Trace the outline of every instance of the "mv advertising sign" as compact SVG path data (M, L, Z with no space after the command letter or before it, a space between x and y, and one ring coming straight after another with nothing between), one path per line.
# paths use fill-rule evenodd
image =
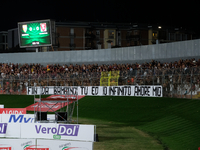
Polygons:
M28 123L35 123L35 118L34 114L0 114L0 123L7 123L16 124L21 123L19 124L23 123L27 124ZM47 114L47 120L55 120L55 114Z
M3 123L9 123L13 124L20 123L34 123L34 114L1 114L0 117L0 121Z

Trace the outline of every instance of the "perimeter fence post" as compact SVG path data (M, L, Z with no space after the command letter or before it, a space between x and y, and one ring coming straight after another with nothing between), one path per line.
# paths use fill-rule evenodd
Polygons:
M47 75L47 86L49 86L49 79Z
M155 76L153 73L153 79L152 77L153 82L152 82L154 86L155 82L154 84Z
M38 85L40 85L39 78L38 76Z
M3 77L2 79L2 95L4 90L3 83Z
M10 92L9 90L10 94L12 94L13 88L13 79L11 78L10 82L11 82L10 86L11 84Z
M182 91L183 81L182 83L183 75L181 70L181 98L183 98L182 95Z
M156 74L155 73L155 69L153 68L152 72L153 70L153 85L155 85ZM157 82L156 81L156 83L157 83Z
M22 87L21 82L21 77L19 80L19 95L21 95L21 85Z
M124 77L126 78L126 86L128 83L128 76Z

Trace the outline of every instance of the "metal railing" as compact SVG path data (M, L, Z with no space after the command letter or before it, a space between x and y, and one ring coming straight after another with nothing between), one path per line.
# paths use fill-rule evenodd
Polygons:
M128 70L120 70L120 76L118 80L118 85L163 85L163 96L165 97L192 98L200 98L200 94L198 97L198 93L200 90L200 67L193 67L189 68L158 68L152 69L144 68L140 68ZM91 72L85 71L87 72L67 72L52 74L53 73L33 74L21 74L11 75L1 74L0 81L0 94L26 94L26 87L29 86L100 86L101 72Z

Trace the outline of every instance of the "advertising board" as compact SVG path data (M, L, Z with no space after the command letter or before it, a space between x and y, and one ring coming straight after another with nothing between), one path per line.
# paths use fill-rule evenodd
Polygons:
M94 125L85 125L71 124L67 124L45 123L35 123L31 124L20 124L22 129L21 132L21 138L35 138L54 139L60 139L73 140L90 141L94 141Z
M87 142L75 141L57 140L53 140L35 139L12 139L6 138L8 139L2 139L1 137L0 142L0 150L93 150L93 142Z
M25 150L26 148L27 147L31 145L35 145L36 144L36 140L34 139L8 139L10 138L2 139L1 137L0 142L0 150Z
M26 114L26 108L0 108L0 114Z
M20 124L14 124L4 123L0 123L0 137L15 138L20 138L20 133L21 131Z
M94 125L85 125L71 124L67 124L47 123L33 123L29 124L21 123L13 124L15 123L0 123L0 137L4 137L9 138L9 137L16 138L22 138L41 139L39 138L46 139L57 139L74 140L85 141L89 141L93 142L94 140Z
M33 115L35 114L0 114L0 123L9 123L13 124L22 123L28 124L26 123L34 123L35 116ZM47 114L47 120L55 120L55 114Z
M50 149L48 150L93 150L93 142L88 142L74 141L58 140L48 140L38 139L37 142L38 145L44 145L48 148Z
M1 119L1 122L4 123L12 123L10 124L14 123L12 124L21 123L34 123L34 114L2 114L0 115Z

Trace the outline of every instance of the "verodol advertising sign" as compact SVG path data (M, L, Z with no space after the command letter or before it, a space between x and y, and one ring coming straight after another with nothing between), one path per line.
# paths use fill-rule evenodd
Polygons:
M31 124L19 124L21 125L21 129L24 129L22 130L21 131L21 138L37 138L56 139L62 139L77 140L90 141L94 141L94 125L80 125L74 124L76 125L69 124L65 124L47 123L49 124L43 123L33 123Z

